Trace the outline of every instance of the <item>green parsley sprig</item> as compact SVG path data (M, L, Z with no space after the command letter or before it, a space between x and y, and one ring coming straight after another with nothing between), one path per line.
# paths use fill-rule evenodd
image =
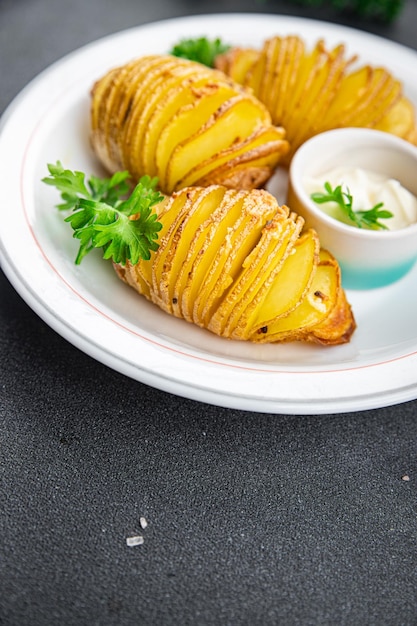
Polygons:
M162 227L153 208L165 197L155 189L158 181L147 176L142 177L130 195L124 199L129 190L129 172L117 172L110 178L99 178L93 175L86 182L84 173L65 169L59 161L54 165L48 163L49 177L43 178L43 182L57 188L61 195L62 203L57 205L60 210L73 210L65 221L70 223L74 231L73 236L81 242L75 263L79 264L88 252L94 248L104 248L103 257L125 265L128 259L133 265L141 259L149 260L151 251L156 251L159 246L157 242L158 234Z
M170 52L171 55L195 61L212 68L214 67L216 57L230 49L230 45L224 44L220 38L210 39L203 37L190 39L183 39L177 44L173 46Z
M335 202L352 223L359 228L364 228L376 230L381 229L388 229L384 223L379 222L379 219L387 219L393 217L393 213L383 208L383 202L378 203L370 209L366 210L353 210L353 198L348 189L344 190L341 184L333 188L329 182L325 182L324 187L326 193L318 192L311 194L312 200L318 204L322 204L330 202Z

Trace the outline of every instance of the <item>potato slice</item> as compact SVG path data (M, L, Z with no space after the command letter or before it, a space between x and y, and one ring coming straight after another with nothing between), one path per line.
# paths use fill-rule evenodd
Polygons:
M325 122L327 128L331 128L339 123L343 126L349 125L351 116L355 115L358 108L361 108L362 102L366 103L375 80L375 74L372 66L364 66L346 76L342 82L329 108Z
M178 317L183 317L190 322L191 316L186 298L183 306L183 295L188 284L197 258L203 254L204 248L211 231L218 220L225 216L227 209L240 193L215 185L209 187L204 202L203 211L200 211L193 216L193 224L190 223L190 239L184 240L183 261L177 272L176 279L172 281L173 287L173 292L172 297L175 302L173 306L174 312ZM194 226L194 232L191 231L192 226Z
M138 270L138 264L134 266L127 262L126 266L122 266L114 263L114 268L119 278L124 282L135 289L139 293L147 298L147 299L152 301L152 296L151 291L149 285L143 278L142 274Z
M301 62L304 56L304 45L298 37L290 36L282 39L281 46L283 52L283 65L282 69L273 79L272 88L274 101L271 103L271 107L267 107L269 111L273 110L276 119L282 119L286 110L288 110L288 99L290 94L295 93L297 86L297 79Z
M249 69L248 73L243 83L245 87L249 87L250 90L259 97L260 91L261 91L266 69L266 57L263 53L259 55Z
M330 128L337 122L345 126L361 126L374 127L379 121L401 97L401 86L399 82L394 80L388 72L382 68L364 67L350 75L345 77L343 88L335 97L326 119L324 128ZM352 89L352 84L356 84L356 89Z
M121 168L121 157L123 129L132 107L132 101L137 90L137 86L150 70L152 66L159 63L158 57L145 57L139 66L135 60L123 66L112 70L95 84L92 91L91 138L92 144L105 166L111 171Z
M246 81L248 76L251 72L255 63L256 63L260 56L260 51L249 48L231 48L230 50L216 57L215 62L215 67L224 73L236 82L243 85Z
M251 302L235 329L234 336L245 339L262 328L264 333L271 322L275 322L279 317L284 316L297 307L304 298L310 287L318 265L320 244L317 233L312 230L307 230L296 242L280 268L265 281L255 298Z
M282 76L284 58L284 54L283 48L280 44L282 38L268 39L263 46L263 55L265 59L264 75L271 75L271 80L264 80L261 76L259 85L256 91L260 100L264 103L269 110L273 110L274 101L277 88L277 81L273 79L279 76L278 75Z
M337 291L337 298L336 303L328 316L319 324L315 326L307 333L302 336L302 341L313 341L325 345L338 345L349 341L356 327L355 321L351 311L351 307L347 300L346 294L344 290L340 288Z
M231 337L233 332L246 308L256 295L262 284L277 267L281 265L290 252L293 244L302 228L303 220L292 214L288 218L278 209L273 218L266 223L263 229L258 243L245 259L240 272L233 284L229 289L209 321L208 328L213 331L224 336Z
M242 199L242 193L234 190L228 190L224 196L221 203L213 214L208 225L203 232L199 232L197 241L193 243L191 250L193 260L192 264L187 259L188 272L183 283L182 293L177 292L184 318L201 325L200 320L194 316L194 306L199 294L204 287L206 278L217 252L218 248L227 236L229 230L233 225L240 212Z
M236 91L226 83L207 81L200 86L193 89L190 100L183 105L161 131L155 150L156 173L165 189L174 188L169 182L169 167L173 153L177 147L193 138L202 129L202 123L209 123L212 118L228 100L236 96ZM195 158L191 157L194 165Z
M155 100L175 78L175 72L183 71L184 67L173 59L157 56L148 58L146 63L136 63L136 73L130 77L126 77L124 82L128 85L129 101L128 111L124 115L123 124L118 127L118 136L123 157L128 164L130 160L137 169L143 168L142 151L141 142L138 146L137 140L147 128L148 120L155 104Z
M199 162L205 161L214 155L219 154L230 146L241 143L257 129L267 121L266 109L254 98L249 95L238 94L224 103L197 132L186 140L179 139L178 144L172 153L166 167L165 189L172 190L178 188L178 184L194 167L196 160L195 155L199 154Z
M271 117L264 105L247 90L217 70L204 67L200 64L168 55L151 55L133 61L110 72L97 81L92 91L91 118L91 145L102 163L110 172L126 168L135 180L146 174L159 177L161 191L168 193L183 186L180 181L203 161L214 159L205 175L205 184L211 184L208 173L224 163L223 158L229 148L245 150L244 143L257 129L274 130ZM268 145L269 162L258 165L261 171L257 175L259 152L255 152L240 163L233 175L233 185L238 187L252 180L265 182L288 147L281 128L275 134L275 141ZM251 170L251 177L245 177L243 163ZM265 135L265 142L270 142L270 135ZM229 177L223 175L223 179L226 185ZM218 156L221 162L214 161Z
M375 125L376 129L387 132L391 132L399 136L412 143L417 145L417 128L415 124L414 108L411 102L404 97L401 97Z
M227 289L233 284L242 269L245 260L258 243L265 224L275 216L277 211L277 205L273 198L262 190L243 192L238 196L239 207L235 205L233 213L239 208L240 212L228 228L226 236L223 241L219 243L217 251L204 278L204 282L199 293L195 298L193 306L193 319L199 321L202 325L207 326L214 312Z
M303 101L305 95L311 100L308 95L311 88L315 94L320 90L320 86L314 86L317 77L323 81L324 76L323 71L320 77L320 71L324 66L326 59L322 41L320 40L309 54L305 52L304 43L302 46L303 53L297 68L294 91L285 94L286 102L281 123L284 119L286 126L293 128L299 118L298 115L298 108ZM271 114L276 121L276 113L274 110Z
M245 280L245 290L241 297L239 307L234 307L225 327L225 331L230 337L240 339L247 339L250 333L250 319L264 301L266 293L277 275L281 274L285 265L292 253L305 221L294 214L290 214L281 241L270 249L261 261L258 261L261 271L252 273L249 280ZM270 225L265 226L269 229Z
M292 128L291 137L291 147L293 151L311 136L320 132L328 110L335 95L340 87L349 60L344 59L345 48L341 45L329 52L320 46L317 52L317 63L314 71L310 76L305 84L305 89L300 95L299 101L295 103L296 116L286 122L287 126Z
M97 141L101 140L105 146L107 138L107 133L104 132L103 121L109 107L109 99L119 76L122 72L122 68L114 68L107 73L101 80L96 82L92 89L91 110L91 133L97 135Z
M147 81L154 80L160 64L159 58L152 56L145 59L143 64L139 65L134 61L120 68L118 79L113 88L112 93L107 99L107 107L106 116L103 121L104 133L108 139L108 148L114 160L120 159L120 155L123 153L124 145L126 138L128 139L134 113L137 109L136 104L139 96L142 92L142 88L146 89L149 83ZM137 90L140 84L141 89Z
M150 94L157 90L163 80L167 80L171 71L179 66L173 59L170 63L167 61L163 63L158 58L151 63L149 69L143 74L139 80L136 75L135 80L130 89L134 94L131 98L128 114L125 117L124 124L119 133L120 148L122 157L129 171L143 171L142 144L141 138L143 133L146 128L149 111L151 104Z
M111 106L111 100L117 90L115 86L118 82L119 76L123 73L121 68L117 68L112 70L100 81L95 84L92 90L91 113L91 141L97 156L106 168L110 171L115 170L119 163L118 157L114 157L113 151L110 151L109 145L110 139L107 129L108 126L107 121L108 113Z
M210 196L205 199L204 215L201 214L197 224L197 215L195 222L195 230L188 244L185 258L173 286L173 300L175 304L173 308L176 315L182 317L188 321L193 321L192 317L192 304L189 296L191 288L193 272L195 272L198 262L198 258L201 257L206 249L207 243L213 236L212 232L219 220L225 217L229 207L242 192L236 192L233 190L229 190L224 187L214 185L210 187ZM199 287L195 283L194 288ZM200 285L200 290L204 285Z
M158 266L160 255L167 253L170 239L175 231L176 225L180 215L183 213L185 204L187 200L187 195L173 194L170 198L165 198L157 208L158 216L158 220L162 225L158 240L159 246L157 252L151 252L151 257L149 261L142 260L131 268L129 263L125 266L133 276L140 275L140 279L147 283L151 298L160 307L166 309L161 304L161 300L158 281L160 277L159 274L156 282L154 278L155 271L159 271Z
M336 305L340 283L340 272L336 263L325 259L320 252L320 259L311 284L307 294L300 300L299 304L285 315L281 315L267 325L256 329L250 337L252 341L262 342L298 340L302 340L316 326L324 321Z
M224 187L213 186L205 188L201 188L193 199L190 209L176 231L173 239L170 243L170 248L165 258L161 274L161 281L160 290L164 300L171 303L173 315L183 317L179 294L183 293L184 280L188 273L193 260L198 256L199 250L197 243L204 241L206 232L213 221L212 217L222 202L226 191Z
M289 146L285 138L285 130L274 126L266 127L257 128L245 141L235 144L199 163L183 178L177 184L182 187L187 187L191 185L200 185L204 186L210 182L214 184L219 184L234 170L242 165L248 171L249 167L255 166L255 170L262 168L260 173L263 174L263 168L268 168L267 178L271 175L277 164L277 155L281 154L283 156L288 152ZM255 180L247 185L244 176L238 175L243 179L239 185L230 184L229 187L239 187L245 189L252 189L259 186ZM261 180L263 176L257 176L257 180Z
M156 155L156 149L161 133L166 126L178 112L180 108L192 104L195 100L202 86L207 84L208 77L201 73L197 78L193 67L186 66L172 72L171 80L165 80L163 85L157 93L153 94L151 103L152 107L149 111L146 128L143 129L143 133L140 137L141 143L141 154L143 161L143 171L145 171L151 176L157 176Z
M181 235L181 231L183 224L197 199L200 191L197 187L187 189L184 193L173 195L174 200L169 210L165 215L165 220L161 219L163 227L158 249L154 256L152 264L152 288L162 308L172 314L172 301L166 298L166 291L165 286L162 281L162 277L170 254L177 244L178 239Z

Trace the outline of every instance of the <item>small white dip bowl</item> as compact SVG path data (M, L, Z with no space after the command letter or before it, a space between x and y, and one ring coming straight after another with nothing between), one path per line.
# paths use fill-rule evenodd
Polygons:
M290 166L287 205L294 211L305 218L306 227L314 228L319 235L322 247L329 250L338 260L342 270L343 287L350 289L369 289L383 286L398 280L409 271L417 259L417 223L398 230L370 230L344 224L325 213L304 188L303 181L310 177L317 178L340 166L360 168L398 180L407 190L417 197L417 148L405 141L387 133L370 129L344 128L325 132L315 136L303 144L296 153Z

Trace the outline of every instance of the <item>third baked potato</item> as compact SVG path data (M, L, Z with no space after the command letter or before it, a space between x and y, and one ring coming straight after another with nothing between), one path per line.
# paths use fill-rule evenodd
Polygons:
M414 107L404 94L402 84L386 68L369 65L358 65L356 56L348 57L343 43L331 48L320 39L311 50L299 36L275 36L265 41L261 49L233 48L216 58L216 66L237 82L252 89L254 94L264 103L271 115L273 123L284 126L291 149L286 158L287 162L300 145L310 137L324 131L341 127L367 127L389 132L413 143L417 143L417 131Z

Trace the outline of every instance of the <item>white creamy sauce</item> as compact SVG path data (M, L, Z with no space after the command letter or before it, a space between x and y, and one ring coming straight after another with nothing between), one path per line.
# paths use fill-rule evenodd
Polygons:
M377 203L383 202L381 209L390 211L394 217L378 220L390 230L395 230L403 228L417 222L417 198L405 188L396 180L388 178L370 171L358 168L348 168L338 167L316 178L305 178L304 186L308 195L317 192L324 192L324 183L328 181L333 188L341 184L344 191L347 187L353 198L352 206L354 211L372 209ZM322 210L340 221L350 223L336 203L331 202L323 204L317 204Z

